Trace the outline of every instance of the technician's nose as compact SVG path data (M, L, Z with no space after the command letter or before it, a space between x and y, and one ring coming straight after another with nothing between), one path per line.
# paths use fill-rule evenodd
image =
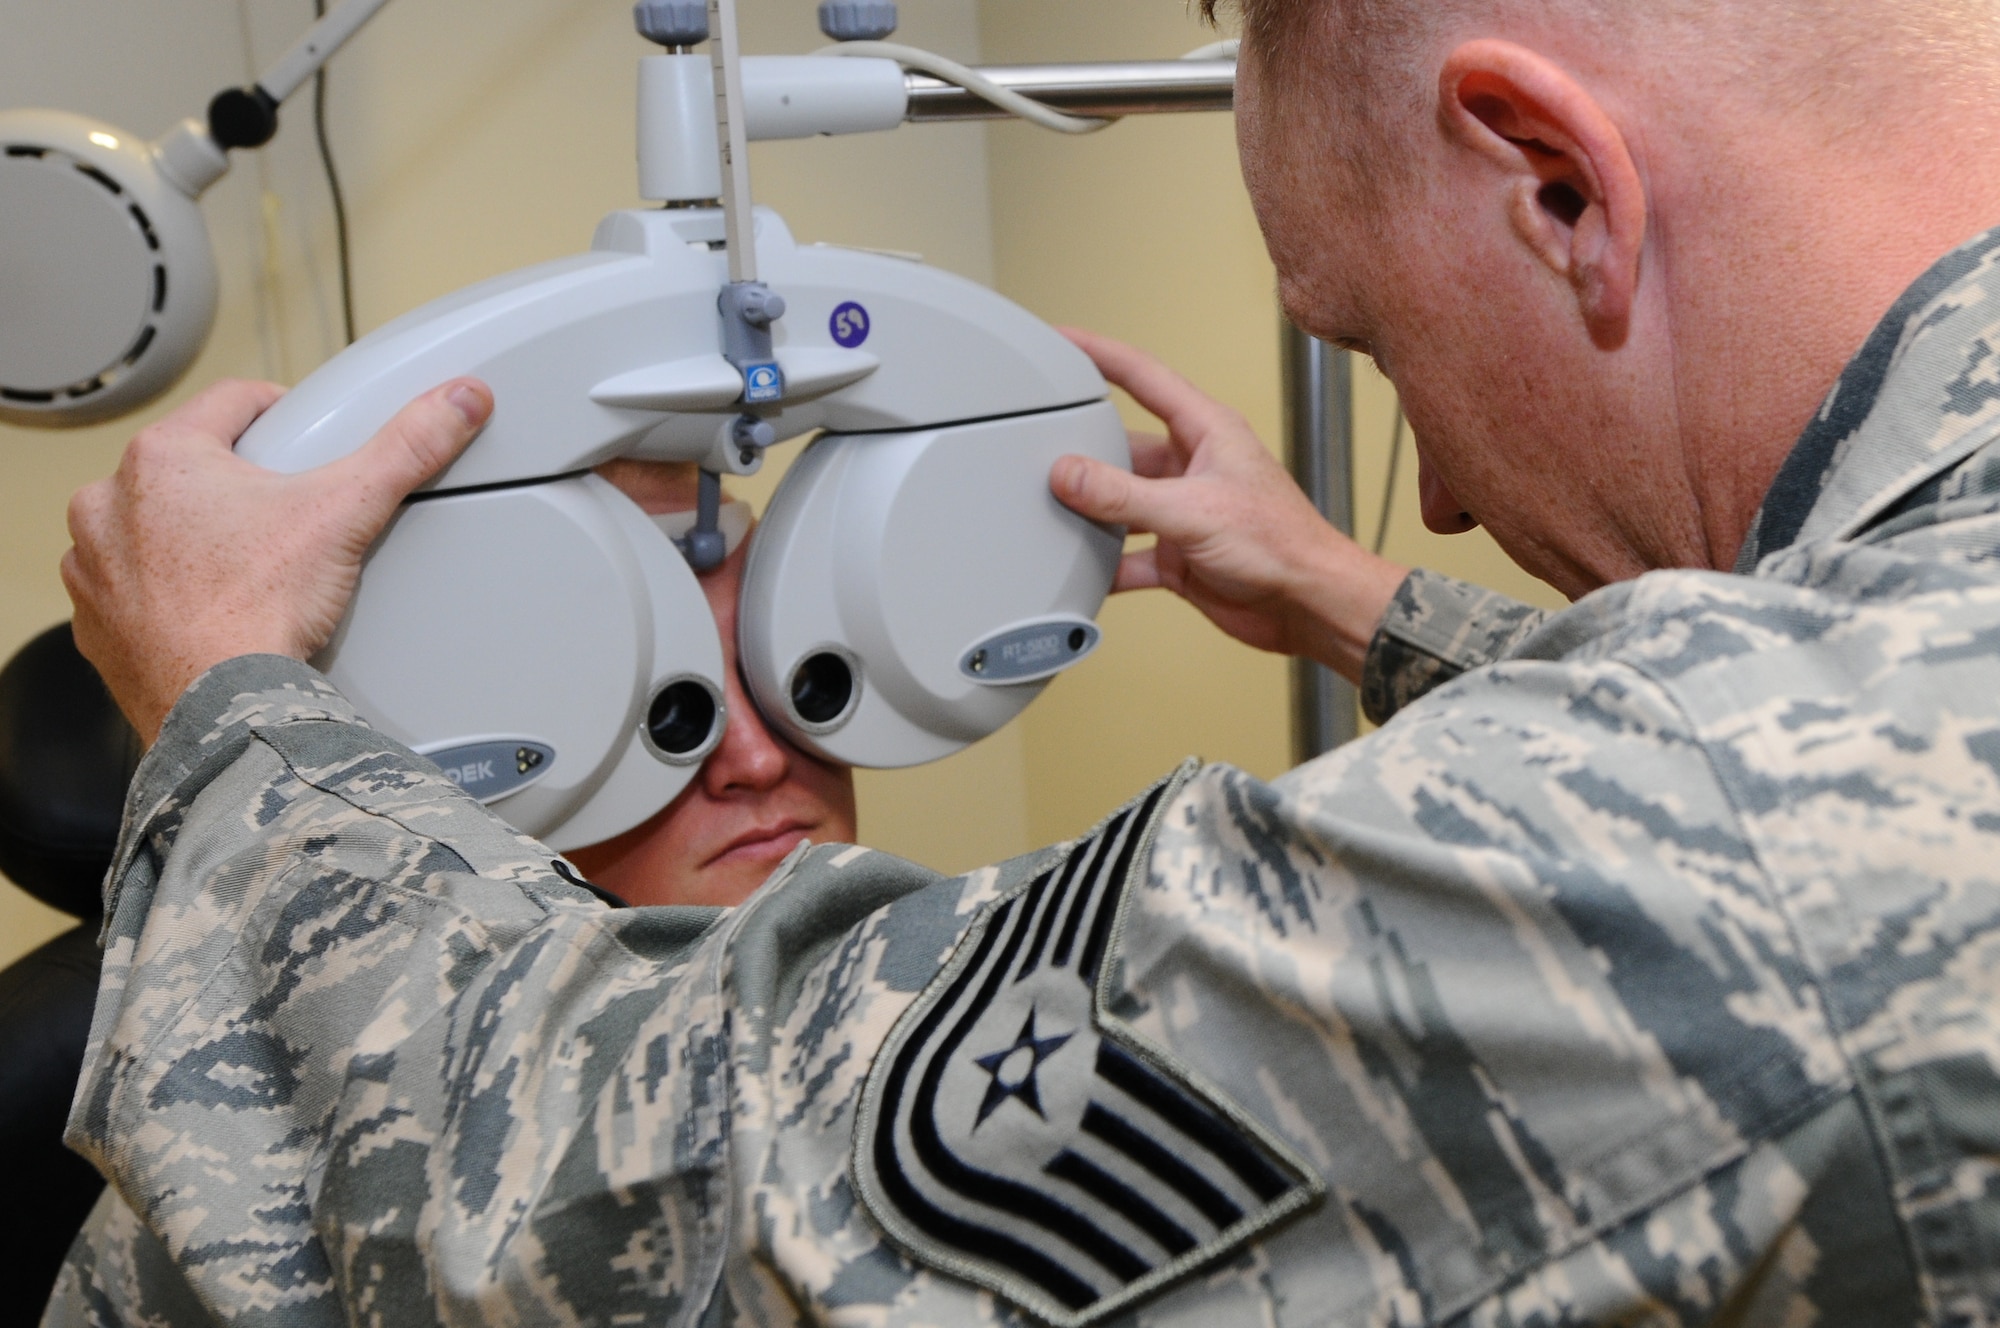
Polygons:
M768 729L741 682L732 669L725 696L728 717L723 738L704 764L701 777L708 796L720 798L735 793L768 791L783 782L790 772L790 754L782 742Z

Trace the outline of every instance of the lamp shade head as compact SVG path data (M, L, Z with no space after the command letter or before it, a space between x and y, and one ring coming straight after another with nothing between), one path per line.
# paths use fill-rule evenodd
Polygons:
M217 276L207 229L195 198L162 169L162 154L155 146L95 120L64 112L37 109L0 112L0 421L42 427L75 427L134 411L170 388L191 365L206 339L216 308Z

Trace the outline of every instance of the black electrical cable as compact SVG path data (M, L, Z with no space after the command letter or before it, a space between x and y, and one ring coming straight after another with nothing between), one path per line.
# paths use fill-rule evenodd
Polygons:
M315 75L314 102L314 120L317 145L330 193L335 223L340 294L345 342L350 345L356 340L352 271L348 222L343 193L327 130L326 104L327 98L327 75L322 67ZM323 17L326 10L325 0L314 0L315 17Z
M1390 522L1393 500L1398 474L1398 465L1406 422L1406 418L1399 403L1396 412L1388 463L1377 526L1372 545L1372 552L1379 556L1383 551Z

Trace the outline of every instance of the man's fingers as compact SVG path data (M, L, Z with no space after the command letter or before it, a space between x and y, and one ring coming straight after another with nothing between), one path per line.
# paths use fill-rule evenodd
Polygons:
M1077 328L1063 327L1057 329L1088 354L1106 379L1130 394L1133 399L1168 425L1171 437L1184 445L1218 422L1226 409L1156 357L1128 344Z
M97 481L80 489L73 494L66 508L66 526L73 542L81 542L88 533L94 532L99 514L108 500L107 482Z
M1139 493L1140 487L1149 482L1124 470L1090 458L1072 455L1059 458L1052 468L1050 478L1051 490L1060 501L1087 518L1108 524L1149 529L1137 512L1145 505Z
M1163 584L1157 562L1157 547L1131 551L1123 555L1115 576L1112 593L1159 588Z
M1192 502L1187 481L1175 478L1149 479L1089 458L1069 456L1058 459L1051 471L1051 490L1060 501L1087 518L1111 525L1123 526L1133 533L1153 533L1173 543L1204 538L1214 533L1214 518L1204 514L1198 502Z
M329 478L356 485L369 495L375 514L385 520L398 503L452 462L474 438L493 411L492 391L476 379L464 378L441 385L408 404L359 450L325 467Z
M76 546L66 550L59 563L59 573L66 591L73 600L79 596L86 584L82 556Z
M1161 478L1177 476L1185 472L1186 466L1185 459L1163 436L1134 432L1127 433L1133 473L1148 478Z
M263 413L284 394L285 388L273 383L248 380L223 380L200 392L156 424L153 428L216 444L226 450Z

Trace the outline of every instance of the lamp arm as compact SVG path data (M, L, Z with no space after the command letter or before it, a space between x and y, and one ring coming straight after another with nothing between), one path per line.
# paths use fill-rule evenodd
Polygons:
M271 140L277 130L277 107L311 78L388 0L343 0L322 17L250 87L225 89L209 102L207 132L217 146L224 149L259 147Z
M258 78L256 86L262 89L277 103L282 103L311 77L386 4L388 0L345 0L336 5Z

